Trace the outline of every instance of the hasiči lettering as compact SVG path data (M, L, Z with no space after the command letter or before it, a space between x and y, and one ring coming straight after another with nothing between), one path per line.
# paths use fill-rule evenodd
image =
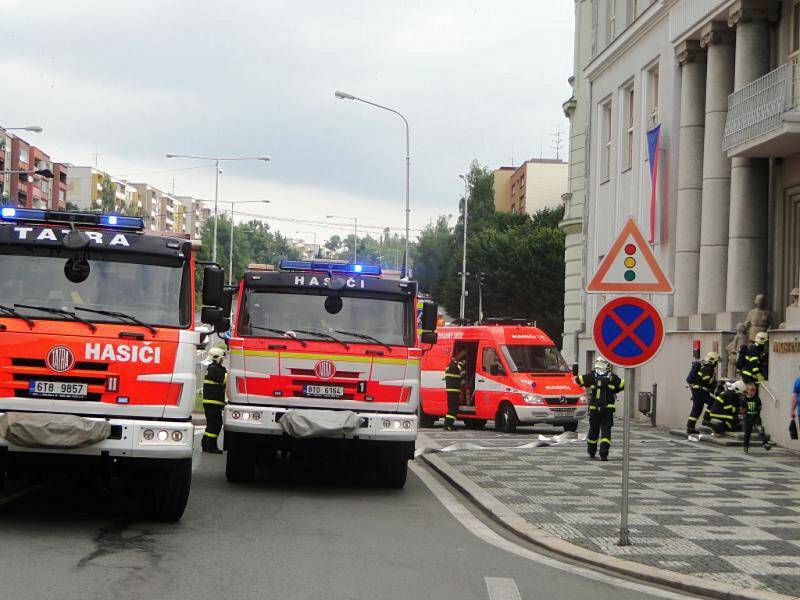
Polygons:
M92 360L153 364L160 364L161 352L161 348L147 345L140 346L123 344L117 345L112 344L90 343L86 343L85 350L85 360Z

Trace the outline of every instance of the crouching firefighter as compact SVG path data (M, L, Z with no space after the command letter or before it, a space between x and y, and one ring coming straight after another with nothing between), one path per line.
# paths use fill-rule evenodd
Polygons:
M738 426L738 416L747 386L743 381L739 380L732 384L730 389L726 390L717 396L710 412L711 421L709 426L713 429L715 437L720 437L726 432L733 431Z
M454 430L453 424L455 423L466 385L466 355L465 351L461 351L452 358L445 371L445 385L447 397L447 412L444 422L444 429L448 431Z
M598 451L601 461L607 461L611 442L611 431L615 409L616 395L624 389L625 381L612 372L610 363L602 357L595 361L595 370L575 378L577 384L589 389L589 430L587 436L587 452L592 459Z
M223 453L218 447L218 438L222 428L223 420L222 414L225 404L225 391L227 380L227 369L221 364L225 356L225 351L219 348L211 348L208 352L208 356L211 362L208 366L203 384L203 405L207 423L205 432L202 441L202 451L216 454Z
M698 433L696 428L698 419L705 408L704 422L709 421L709 413L714 400L713 392L717 384L716 373L716 368L721 356L716 352L709 352L703 362L694 362L686 381L690 385L692 406L687 423L687 434L694 434Z

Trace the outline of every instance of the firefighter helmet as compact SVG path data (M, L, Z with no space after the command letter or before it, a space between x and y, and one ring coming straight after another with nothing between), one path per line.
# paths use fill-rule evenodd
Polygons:
M732 390L739 394L744 394L746 391L747 386L746 385L742 380L738 380L732 384Z
M705 357L705 361L709 363L714 364L718 363L720 360L720 355L718 352L712 351L707 353Z
M215 347L208 350L208 357L212 362L219 363L222 361L225 356L225 351L220 348Z
M756 335L755 340L756 344L760 345L764 345L767 343L768 339L768 334L765 332L760 332Z
M600 373L606 373L610 370L611 366L609 362L603 357L598 357L595 362L595 370Z

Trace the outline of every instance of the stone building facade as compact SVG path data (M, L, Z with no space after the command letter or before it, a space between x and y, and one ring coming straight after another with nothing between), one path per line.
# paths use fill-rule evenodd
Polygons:
M650 222L651 183L645 132L660 123L662 132L656 200L654 252L674 283L675 295L651 297L666 319L667 333L663 351L652 363L627 374L633 393L658 386L658 423L675 426L685 425L689 394L683 382L692 358L692 343L699 339L703 352L719 350L727 362L726 349L739 323L745 321L757 295L764 295L771 320L770 389L777 395L775 403L765 395L765 422L778 441L789 445L787 429L791 386L800 368L800 309L790 306L792 292L800 282L800 0L656 0L650 1L576 0L576 63L572 97L564 107L572 122L571 187L566 197L567 268L564 354L586 368L596 355L590 334L597 309L610 297L584 295L582 291L627 217L634 216L645 230Z

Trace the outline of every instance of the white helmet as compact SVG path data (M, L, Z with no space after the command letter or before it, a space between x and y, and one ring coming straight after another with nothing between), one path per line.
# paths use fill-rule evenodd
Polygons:
M705 361L709 363L715 364L720 361L720 355L718 352L712 351L707 353L705 357Z
M764 345L767 343L768 339L768 334L765 332L759 332L755 337L755 343L759 345Z
M732 384L732 390L737 393L740 394L744 394L746 391L747 387L745 383L741 380L738 380Z
M595 371L602 373L606 373L610 370L611 366L609 362L603 357L598 357L595 362Z
M208 350L208 357L212 362L219 363L222 361L225 356L225 351L220 348L214 347Z

